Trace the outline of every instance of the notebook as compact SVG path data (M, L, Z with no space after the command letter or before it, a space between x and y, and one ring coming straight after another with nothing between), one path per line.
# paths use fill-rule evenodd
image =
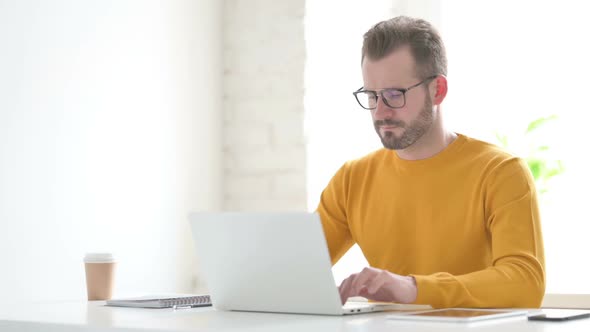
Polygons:
M333 315L356 314L378 311L391 310L424 309L431 306L411 306L388 303L358 303L348 302L343 306L332 274L330 258L319 217L316 213L193 213L189 217L201 274L207 285L215 308L221 310Z
M107 306L129 307L144 308L166 308L189 307L194 307L211 306L210 295L191 295L189 296L148 296L131 298L121 299L113 299L105 301Z

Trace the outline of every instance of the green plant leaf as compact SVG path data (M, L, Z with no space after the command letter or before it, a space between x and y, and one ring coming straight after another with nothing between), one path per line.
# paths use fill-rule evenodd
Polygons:
M541 160L534 158L527 158L527 163L535 181L541 178L543 172L544 166L544 162Z
M500 144L500 146L506 149L508 148L508 140L507 135L503 135L497 132L495 132L496 139L497 139Z
M562 172L562 170L558 168L551 168L546 171L545 178L548 179L557 175L561 174Z
M529 124L525 132L525 133L529 133L550 121L557 119L557 115L550 115L552 116L538 118L530 123Z

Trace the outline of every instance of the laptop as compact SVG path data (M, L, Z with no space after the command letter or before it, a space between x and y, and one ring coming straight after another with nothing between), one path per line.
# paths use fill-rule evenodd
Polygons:
M348 302L343 306L332 274L330 258L319 216L314 213L193 213L189 216L200 269L209 290L213 306L218 310L224 310L329 315L343 315L400 309L403 305L393 304Z

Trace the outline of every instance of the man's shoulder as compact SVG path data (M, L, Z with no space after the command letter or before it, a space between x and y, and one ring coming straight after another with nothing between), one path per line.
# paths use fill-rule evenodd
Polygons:
M521 171L528 168L524 159L497 145L481 140L469 137L466 137L465 151L465 155L483 171L485 172L504 171L510 172Z
M499 146L489 142L463 135L466 141L465 146L465 153L470 154L476 157L483 159L483 161L498 161L513 159L517 157L510 152L503 148Z

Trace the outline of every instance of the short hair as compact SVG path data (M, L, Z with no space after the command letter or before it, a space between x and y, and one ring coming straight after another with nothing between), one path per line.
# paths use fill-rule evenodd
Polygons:
M379 60L401 47L408 45L416 63L416 74L423 79L433 75L447 75L447 63L445 47L438 31L428 22L424 20L403 16L399 16L378 23L364 34L363 42L361 63L366 58L373 60Z

